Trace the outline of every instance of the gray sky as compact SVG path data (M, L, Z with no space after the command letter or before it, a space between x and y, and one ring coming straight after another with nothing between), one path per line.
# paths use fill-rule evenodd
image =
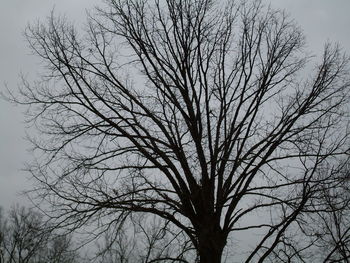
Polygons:
M55 7L55 12L59 14L63 13L78 24L84 20L86 8L90 8L102 1L100 0L0 0L0 91L5 90L5 85L11 90L15 90L19 82L19 74L22 73L32 79L40 69L38 65L38 61L35 57L31 56L23 37L23 32L27 24L38 19L43 19L50 14L50 11ZM23 122L23 110L8 103L0 99L0 206L7 208L16 202L20 204L26 201L19 196L19 192L30 188L29 175L20 171L24 166L24 162L30 158L29 144L24 140L25 134L25 126Z
M18 76L20 72L32 78L39 71L38 62L30 53L26 46L22 33L27 23L32 22L39 18L42 19L46 17L54 6L57 13L64 13L79 24L84 18L86 9L102 2L101 0L0 0L0 91L5 89L5 82L10 90L15 90L19 81ZM350 6L350 0L263 0L267 3L271 2L273 7L286 9L299 24L306 35L309 49L316 54L321 54L325 41L338 42L350 55L350 18L349 14ZM24 141L25 127L23 123L23 116L19 108L0 100L0 206L7 208L15 202L20 203L25 202L17 193L31 187L28 178L30 176L20 171L25 161L30 159L29 145Z

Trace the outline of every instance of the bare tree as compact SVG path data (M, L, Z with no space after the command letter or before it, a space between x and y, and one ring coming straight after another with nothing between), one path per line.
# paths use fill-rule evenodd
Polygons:
M135 214L153 214L171 224L187 235L198 254L200 263L221 263L224 249L230 237L239 238L256 230L257 234L249 243L249 251L237 245L234 256L239 262L262 262L273 257L282 246L287 246L295 231L303 235L303 218L319 209L316 201L328 186L332 187L338 179L333 173L322 173L324 167L338 167L338 159L349 152L348 104L349 98L348 60L339 47L326 44L321 61L315 65L311 56L305 50L304 36L298 26L283 12L264 7L260 0L238 5L235 1L191 0L110 0L107 7L90 16L85 34L81 34L63 18L52 16L46 23L30 26L26 34L31 48L44 62L43 78L32 84L25 81L19 95L13 95L12 100L28 105L28 121L37 127L41 137L32 139L38 158L28 168L38 182L35 194L51 204L51 215L59 226L78 228L97 221L100 226L109 227L108 218L121 224Z
M78 258L78 254L73 249L70 236L57 234L57 228L55 233L51 231L52 227L48 227L45 223L43 216L39 213L27 208L17 206L11 209L7 218L3 216L0 222L0 238L1 263L39 263L43 262L52 263L74 263Z
M4 257L5 249L4 245L5 227L5 221L3 213L3 210L1 206L0 208L0 262L3 263L4 261Z
M17 263L33 262L33 259L37 256L38 252L42 250L44 242L45 244L48 237L48 234L41 234L40 232L42 228L42 223L40 215L24 208L14 207L9 213L8 220L4 223L2 232L4 233L3 244L5 254L4 257L6 262L19 262Z
M113 262L124 263L142 262L143 263L166 262L178 262L187 263L192 262L196 259L196 254L191 242L183 232L171 227L170 221L165 221L153 216L138 215L134 215L132 219L127 221L121 226L118 224L111 224L103 236L103 242L99 247L97 257L101 263ZM114 225L118 229L113 229Z
M333 180L329 180L317 193L317 197L312 199L306 208L308 212L302 214L298 220L298 227L302 231L302 235L296 231L290 231L281 238L279 248L272 252L271 262L350 262L350 215L349 206L350 202L349 189L349 159L345 160L336 167L323 167L321 172L328 177L333 177ZM294 232L293 237L289 234Z
M346 160L340 167L333 172L337 173L338 181L331 187L327 186L322 192L321 197L316 201L315 210L317 212L311 215L312 224L305 228L308 237L312 237L314 245L318 248L314 251L318 254L316 258L319 262L350 262L350 185L349 160ZM331 167L326 170L331 170Z

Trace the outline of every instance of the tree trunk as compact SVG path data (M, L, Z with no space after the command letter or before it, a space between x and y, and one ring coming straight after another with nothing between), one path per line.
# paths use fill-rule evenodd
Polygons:
M203 228L200 232L198 236L199 240L198 248L200 263L221 263L222 255L226 243L226 239L219 227L210 226L206 228Z
M212 249L207 248L209 249L201 249L199 250L200 258L200 263L221 263L222 253L222 249L220 250L215 249L211 248Z

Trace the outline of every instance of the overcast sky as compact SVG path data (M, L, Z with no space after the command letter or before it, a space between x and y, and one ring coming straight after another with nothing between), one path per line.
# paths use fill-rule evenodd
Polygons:
M26 24L46 17L55 6L56 13L64 13L78 24L84 20L86 8L90 8L101 3L101 0L0 0L0 91L4 90L6 85L10 90L15 90L19 81L18 74L22 73L31 78L39 71L38 62L30 53L26 46L23 35ZM264 0L265 4L271 2L273 7L285 9L299 24L306 35L309 49L316 54L321 54L325 41L338 42L350 55L350 0ZM26 202L17 193L31 187L28 179L29 175L20 171L25 161L30 159L29 145L25 141L25 128L23 121L22 109L0 100L0 206L7 208L12 204Z

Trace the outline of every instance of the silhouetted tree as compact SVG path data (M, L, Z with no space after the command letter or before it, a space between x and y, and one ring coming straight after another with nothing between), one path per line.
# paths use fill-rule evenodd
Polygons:
M316 202L324 192L338 181L336 174L322 172L325 167L338 167L338 158L348 153L349 88L348 59L337 46L326 45L320 62L309 71L311 57L305 50L304 36L299 28L282 12L263 7L260 0L238 5L236 1L192 0L108 0L108 6L89 18L85 34L81 34L63 18L53 16L45 23L30 26L26 33L31 49L45 63L41 80L31 84L25 81L20 93L13 96L13 100L28 105L28 121L40 131L39 139L32 138L37 158L29 168L37 182L36 195L51 203L51 215L60 227L78 228L97 221L100 227L109 227L108 218L121 225L135 214L153 214L184 233L197 251L200 263L221 263L224 249L231 236L239 238L257 230L248 245L231 247L240 262L261 262L273 258L281 247L288 245L288 239L295 240L291 233L303 234L304 217L316 212L321 205Z
M73 250L71 239L69 235L61 235L56 232L59 230L52 231L52 226L48 226L45 222L43 216L39 213L27 208L18 206L12 208L9 212L8 218L1 214L0 215L0 239L1 263L39 263L43 262L52 263L73 263L78 261L78 253Z
M320 197L314 205L316 213L311 216L310 224L305 229L308 236L312 237L314 243L317 248L315 257L317 262L350 262L350 179L350 169L349 160L346 160L341 166L336 169L330 167L326 170L334 172L339 180L334 183L331 187L329 185L324 188Z
M153 216L135 215L129 220L122 225L118 224L111 224L103 236L103 242L99 244L99 248L97 256L100 263L115 262L122 263L145 262L151 263L154 262L181 262L186 263L193 262L196 257L196 254L193 246L183 231L179 232L176 228L172 227L170 221L165 221Z
M4 244L4 238L5 232L4 234L5 225L5 221L3 213L3 210L1 206L0 209L0 262L3 263L4 261L4 249L5 251Z
M346 159L336 167L328 166L319 171L328 178L333 177L333 179L327 182L331 184L323 184L323 189L318 189L317 198L313 198L305 208L308 213L303 213L297 221L298 227L302 233L298 232L296 228L292 229L281 238L279 248L272 252L271 262L349 262L350 258L350 205L349 165L349 159Z

